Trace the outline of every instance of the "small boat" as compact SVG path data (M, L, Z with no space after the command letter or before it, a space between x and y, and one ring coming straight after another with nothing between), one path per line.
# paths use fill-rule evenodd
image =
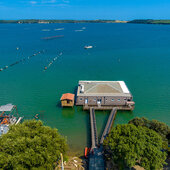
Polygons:
M75 32L81 32L85 30L83 30L75 30Z
M88 49L90 49L94 47L92 46L86 46L83 48Z
M85 148L85 153L84 154L85 158L88 158L88 156L90 152L90 148L86 147Z
M54 29L55 31L64 30L64 28L57 28L59 29Z

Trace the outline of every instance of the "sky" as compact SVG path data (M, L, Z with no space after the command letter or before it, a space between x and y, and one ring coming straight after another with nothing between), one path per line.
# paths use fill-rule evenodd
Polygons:
M170 0L0 0L0 19L93 19L112 19L122 20L143 19L170 19Z

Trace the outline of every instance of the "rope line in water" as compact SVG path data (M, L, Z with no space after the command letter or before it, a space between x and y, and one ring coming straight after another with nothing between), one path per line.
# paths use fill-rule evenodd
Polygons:
M6 66L2 68L0 68L0 71L3 71L9 68L10 67L12 67L22 62L30 59L35 56L44 52L44 50L40 51L36 53L33 54L33 55L20 59L20 60L13 63L8 66Z
M57 58L58 58L62 55L62 51L60 54L59 52L59 55L53 58L54 59L50 62L49 63L47 66L45 66L43 71L46 71L54 62L55 60L56 62Z

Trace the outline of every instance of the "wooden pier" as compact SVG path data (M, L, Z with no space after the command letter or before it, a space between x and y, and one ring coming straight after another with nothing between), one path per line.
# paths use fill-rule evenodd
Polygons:
M97 127L96 125L95 112L94 108L90 108L90 115L91 129L91 138L92 146L91 147L92 149L97 147L98 143Z
M91 107L90 110L90 116L91 134L91 140L92 146L91 144L91 149L89 157L89 170L104 170L104 162L103 149L102 145L104 140L110 131L117 112L117 108L116 107L112 108L111 112L109 117L104 131L100 141L100 146L98 143L98 139L96 123L95 114L95 108Z
M117 106L119 105L111 106L98 106L88 105L84 105L83 108L83 110L90 110L91 107L95 109L96 110L112 110L113 108L117 108L117 110L130 111L134 110L134 106L129 106L131 105L127 106L129 105L123 106Z
M104 139L107 137L112 127L117 111L117 109L115 106L114 109L113 107L109 117L106 125L103 133L100 141L100 144L103 144Z

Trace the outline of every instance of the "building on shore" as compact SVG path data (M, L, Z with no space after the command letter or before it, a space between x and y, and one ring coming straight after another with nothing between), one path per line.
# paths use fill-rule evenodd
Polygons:
M74 99L75 95L70 93L66 93L64 94L63 94L60 100L61 100L61 103L62 107L73 107L74 105Z
M79 81L79 83L77 91L76 101L76 105L81 105L85 107L93 107L91 106L100 107L119 107L119 109L126 110L133 110L134 106L133 97L129 90L128 89L124 81Z

